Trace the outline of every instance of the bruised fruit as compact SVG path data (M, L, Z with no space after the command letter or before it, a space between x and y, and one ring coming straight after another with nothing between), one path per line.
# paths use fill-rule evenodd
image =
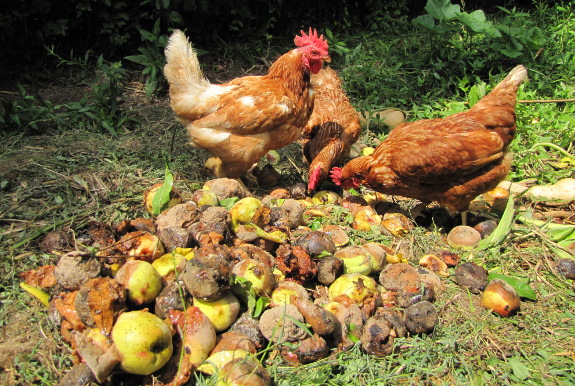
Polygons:
M448 244L453 248L459 248L465 250L471 250L478 245L481 240L481 236L479 232L473 228L468 226L461 225L455 227L448 233L447 240Z
M328 205L333 204L337 205L341 204L341 196L334 192L326 190L316 192L312 198L312 203L315 205Z
M438 319L438 314L433 304L427 301L422 301L408 307L405 311L404 316L406 329L413 334L428 333L432 331L437 323Z
M238 315L240 308L240 304L237 298L232 293L228 293L220 299L213 301L205 301L194 298L193 305L197 307L209 318L213 325L216 332L224 331L234 323Z
M235 179L223 178L217 178L205 182L204 186L201 188L214 192L220 201L224 199L229 198L236 197L243 198L250 195L249 191L247 190L245 186Z
M480 236L482 239L486 237L493 232L496 228L498 224L497 221L493 220L485 220L475 225L473 228L479 232Z
M137 260L143 260L151 262L163 255L165 251L160 239L156 235L143 231L135 231L126 234L120 238L117 244L117 248L123 253L132 257Z
M304 319L302 315L294 305L286 304L286 305L275 307L267 310L260 316L259 325L260 330L266 339L275 343L294 342L302 339L307 335L304 329L300 327L303 323Z
M225 350L211 353L204 363L199 366L198 370L206 374L211 375L221 372L224 366L235 359L247 360L251 360L257 362L252 356L250 352L240 349L234 350Z
M321 228L321 231L327 234L331 239L336 247L341 247L345 245L349 242L349 237L342 227L335 225L326 225Z
M101 269L101 265L98 259L88 254L77 251L73 251L62 255L55 269L54 274L58 284L63 287L70 290L77 290L85 283L90 280L99 276Z
M351 246L338 250L333 256L340 259L343 261L344 269L344 273L357 273L367 275L372 271L372 256L367 249L360 246Z
M400 213L385 213L382 220L381 219L380 228L382 234L390 234L396 237L400 237L405 235L412 231L416 227L412 224L414 223L404 215Z
M488 282L488 273L486 269L472 262L466 262L456 267L454 273L454 278L457 283L462 286L468 289L471 293L479 294L486 286Z
M368 276L357 273L348 273L350 274L345 274L337 278L330 286L328 291L330 300L332 300L341 295L345 295L349 297L351 301L357 304L361 304L365 298L374 296L378 293L376 281Z
M239 262L234 265L232 272L234 275L239 276L251 283L252 287L259 296L269 296L272 292L275 285L275 277L271 269L265 264L258 260L252 259L247 259Z
M144 205L149 213L152 215L156 215L159 213L154 213L153 209L153 205L154 199L160 188L161 188L165 185L162 183L158 183L154 185L144 193ZM176 205L181 203L182 199L179 190L172 186L169 195L169 201L163 205L160 209L160 211L171 208Z
M263 188L275 186L278 184L281 178L281 174L270 164L266 164L260 169L256 168L253 173L256 177L259 186Z
M225 364L218 373L218 386L239 386L243 385L258 386L268 386L272 385L272 378L264 367L256 361L252 360L247 360L243 358L235 358Z
M567 279L575 280L575 260L567 258L561 258L556 261L554 265L555 268L558 273Z
M362 349L367 353L381 357L388 355L393 351L395 335L395 333L392 328L392 324L382 315L376 315L369 318L364 324L360 339L362 344Z
M512 286L506 282L500 279L494 279L488 283L483 292L481 298L482 305L486 308L492 310L502 316L507 317L517 312L520 307L520 297Z
M383 245L371 242L363 245L363 247L369 252L371 256L372 268L372 273L378 273L384 268L387 263L387 254L386 250Z
M379 227L381 223L381 217L372 207L368 206L364 206L354 211L354 216L352 224L352 228L356 230L363 231L371 231L373 226Z
M282 357L289 362L295 365L304 364L314 362L324 358L329 354L329 347L326 342L321 336L315 334L312 336L304 339L298 342L296 347L282 350L281 353Z
M78 318L86 325L92 327L97 327L103 333L108 336L112 329L117 317L126 309L126 292L123 286L115 280L107 277L98 277L90 280L81 287L74 299L74 308L76 309Z
M162 290L155 300L155 304L154 313L161 318L164 319L168 316L169 310L175 310L184 311L184 302L183 295L184 291L180 289L180 285L176 281L172 281L165 287Z
M332 284L343 272L343 261L340 259L332 256L328 256L321 259L317 266L318 270L317 276L318 280L321 284L328 285Z
M246 335L242 333L233 331L228 331L218 335L216 341L216 346L213 348L212 353L220 351L231 351L239 349L247 351L253 354L257 354L257 349L255 343Z
M251 316L247 313L245 313L237 319L235 323L231 326L230 331L240 333L246 336L255 344L256 348L263 348L264 338L259 328L258 321Z
M169 328L162 319L144 310L124 312L119 317L112 331L112 339L122 358L120 366L124 371L134 374L146 375L155 372L166 364L173 353L172 336Z
M274 289L271 294L271 306L273 307L282 305L287 304L293 304L296 299L298 300L309 301L309 296L305 288L300 284L295 282L289 281L281 281L276 284Z
M162 277L154 267L148 262L140 260L130 260L121 266L116 275L115 279L126 288L128 300L134 304L139 305L145 304L153 302L160 292L162 288Z
M448 277L449 275L447 264L442 260L436 256L431 254L427 254L422 257L419 261L420 265L427 268L440 276L444 277Z
M175 329L179 333L183 347L183 353L185 361L195 368L199 366L208 358L209 354L216 344L216 333L210 320L200 309L194 306L190 306L184 312L180 311L172 310L168 312L168 317Z
M217 197L215 193L209 190L203 189L199 189L193 192L192 201L196 203L200 207L205 205L212 206L217 206L219 202Z
M235 227L238 224L246 224L250 222L255 214L262 206L262 202L258 198L252 197L245 197L237 202L230 210L230 214L232 223Z
M231 287L231 264L224 258L216 255L196 256L196 257L188 261L181 276L184 285L193 297L201 300L214 301L221 298Z
M337 326L337 321L333 313L330 312L318 305L307 300L297 299L293 303L303 316L306 323L310 325L314 332L320 335L328 335L334 332L334 331Z
M324 232L320 231L313 231L306 233L299 237L294 245L303 247L310 255L314 257L324 253L333 254L336 250L336 246L334 242L328 234Z

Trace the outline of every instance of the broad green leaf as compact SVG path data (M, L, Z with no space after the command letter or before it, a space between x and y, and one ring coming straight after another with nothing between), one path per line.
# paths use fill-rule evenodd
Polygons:
M168 165L166 164L165 176L163 185L159 188L154 196L152 203L152 213L156 216L160 214L163 208L170 200L170 194L172 190L173 182L173 175L170 170Z
M511 230L513 222L515 212L514 205L514 200L512 195L510 195L504 212L500 220L498 225L494 231L488 236L482 240L479 245L479 249L483 250L491 248L500 244L506 239Z
M493 23L491 21L487 21L485 14L482 10L477 10L471 13L464 12L457 14L457 18L468 28L472 31L476 33L483 33L488 29L493 27Z
M443 25L439 25L435 24L435 20L432 16L425 14L427 15L422 15L417 17L413 19L412 23L417 26L421 26L429 31L439 35L443 34L449 30L448 26Z
M508 361L515 377L522 381L526 380L530 375L529 369L525 366L519 358L515 357L511 357Z
M428 1L424 9L432 16L436 19L442 21L451 20L457 17L460 12L460 6L452 4L449 0L428 0Z
M533 289L529 286L527 281L513 278L499 273L491 272L488 276L488 280L490 281L494 279L500 279L506 282L513 287L519 296L525 298L536 301L537 300L536 293Z

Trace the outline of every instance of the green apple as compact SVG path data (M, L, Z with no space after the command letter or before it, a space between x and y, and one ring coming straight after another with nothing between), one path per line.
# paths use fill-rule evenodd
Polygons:
M195 298L193 301L194 306L198 307L210 320L216 332L224 331L234 323L238 315L240 308L239 300L233 294L229 293L220 299L213 301L205 301Z
M183 312L177 311L184 317L177 317L177 321L176 326L182 337L184 348L184 352L188 362L195 368L205 361L216 344L216 332L209 318L196 306L190 306Z
M132 374L147 375L152 373L163 367L168 361L173 354L172 334L167 324L161 319L155 315L143 310L121 313L112 330L112 339L118 351L122 357L120 367L125 371Z
M373 267L372 262L373 258L369 251L361 246L350 246L339 250L333 256L342 260L344 265L344 273L358 273L364 275L371 273Z
M176 270L184 260L186 260L184 256L178 253L175 252L171 253L167 253L152 262L152 265L158 272L162 277L165 277Z
M330 286L328 290L329 299L332 300L340 295L346 295L357 304L361 304L366 297L378 295L377 285L376 281L371 277L357 273L347 273L349 274L344 274L337 278Z
M232 273L243 278L251 283L252 287L259 296L270 296L276 284L273 272L267 265L260 261L255 259L246 259L235 264L232 270Z
M198 189L193 193L192 200L200 207L206 205L213 206L217 206L219 202L217 197L215 193L210 190L204 189Z
M304 301L310 301L309 296L305 288L300 284L295 282L289 281L278 281L274 289L271 294L271 307L279 306L287 304L292 304L297 299Z
M154 267L148 262L141 260L129 260L118 270L115 279L125 287L127 291L127 297L133 304L140 305L153 302L160 292L162 288L162 277Z
M198 367L198 370L204 373L209 375L213 375L217 373L225 366L225 364L237 358L251 358L251 353L245 350L241 349L237 349L235 350L229 350L219 351L210 355L203 364Z

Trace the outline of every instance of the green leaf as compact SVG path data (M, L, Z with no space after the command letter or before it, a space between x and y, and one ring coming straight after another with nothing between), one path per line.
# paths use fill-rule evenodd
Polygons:
M439 35L446 33L449 29L449 27L442 25L437 25L434 18L430 15L426 14L427 15L421 15L413 19L412 23L417 26L421 26L429 31Z
M325 257L332 256L332 254L327 251L323 250L320 254L316 256L316 259L320 259Z
M172 190L173 182L173 175L170 170L168 164L166 164L165 175L164 181L163 185L159 188L154 196L152 203L152 213L156 216L160 214L163 208L170 200L170 194Z
M497 227L492 233L481 241L478 247L480 250L484 250L489 249L498 245L502 243L507 237L511 230L513 222L515 212L514 205L514 200L512 195L510 195L506 207Z
M519 358L515 357L511 357L508 361L515 377L522 381L526 380L530 375L529 369L525 366Z
M488 280L490 281L494 279L500 279L506 282L513 287L519 296L525 298L536 301L537 299L536 293L528 284L527 280L516 279L499 273L491 272L488 276Z
M525 215L518 216L518 220L527 225L537 227L544 231L551 241L558 242L565 240L575 239L575 225L567 224L559 224L532 218L532 213L526 212Z
M258 318L263 312L267 306L271 303L271 299L267 297L259 297L255 302L255 304L251 313L251 314L254 318Z
M442 21L455 19L460 12L460 6L452 4L449 0L428 0L428 1L424 9L432 16L436 19Z
M551 251L559 258L575 259L575 254L574 254L570 252L566 249L559 248L553 245L549 244L548 246Z
M230 198L226 198L219 201L219 204L223 207L228 208L226 209L231 209L234 205L236 203L240 200L238 197L228 197Z
M485 15L482 10L477 10L471 13L463 12L456 15L457 17L467 28L476 33L482 33L488 28L492 27L493 23L487 20Z

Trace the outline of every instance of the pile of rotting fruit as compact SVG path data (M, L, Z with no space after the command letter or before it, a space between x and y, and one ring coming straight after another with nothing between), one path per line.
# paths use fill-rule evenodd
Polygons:
M57 230L44 237L41 248L61 255L57 266L47 266L24 273L22 287L48 305L49 317L60 326L62 336L72 347L76 364L62 379L62 385L114 382L121 378L136 377L139 384L185 384L196 370L216 377L221 384L268 385L272 380L265 367L266 357L280 355L287 364L298 365L320 360L357 344L367 353L382 357L398 351L394 339L432 332L439 316L433 303L445 288L440 276L448 276L448 267L453 267L454 281L481 296L484 306L505 316L512 315L519 307L520 299L513 287L498 279L489 282L485 269L473 263L462 263L452 247L463 244L474 245L494 228L493 221L482 223L477 228L457 227L450 233L444 249L422 257L415 268L390 246L375 242L351 243L348 234L353 230L384 233L396 239L412 230L414 225L405 215L397 213L380 216L363 196L348 196L343 198L332 192L323 191L306 198L305 185L298 184L289 189L275 189L261 199L251 196L237 180L225 179L210 180L185 201L174 188L164 210L153 219L138 218L113 226L99 222L92 222L75 231L73 240L68 232ZM347 224L318 226L318 219L332 216L337 212L346 217ZM151 211L156 186L146 193L145 203Z

